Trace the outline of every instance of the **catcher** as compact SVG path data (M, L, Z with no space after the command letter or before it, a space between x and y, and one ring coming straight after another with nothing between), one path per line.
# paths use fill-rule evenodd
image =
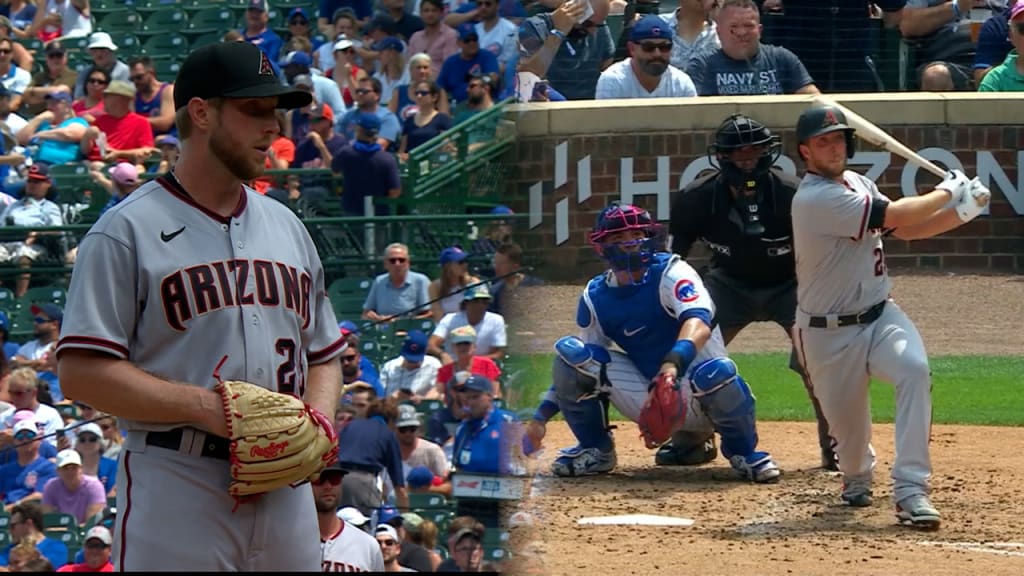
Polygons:
M562 450L551 466L553 473L561 477L609 473L616 465L615 448L607 417L609 403L639 426L647 448L656 449L674 436L692 438L694 450L705 450L704 442L715 430L721 435L721 452L743 478L760 483L776 482L781 472L768 453L758 450L754 396L727 355L718 329L710 329L714 306L696 272L683 259L662 250L662 231L645 209L613 203L600 213L589 239L597 254L610 264L610 269L589 281L580 299L576 319L581 337L567 336L557 341L552 373L553 384L527 427L523 452L529 454L541 447L547 421L561 411L579 445ZM609 350L613 343L622 350Z
M268 147L278 132L275 109L305 107L311 95L281 85L267 57L254 45L234 42L209 45L192 52L180 67L174 97L182 151L173 171L138 188L131 196L103 215L82 240L70 286L62 333L56 349L64 394L119 417L128 434L119 461L113 561L118 571L319 571L319 531L310 483L337 454L337 442L329 419L339 400L342 375L338 356L346 348L326 294L323 268L304 225L288 208L242 184L262 174Z

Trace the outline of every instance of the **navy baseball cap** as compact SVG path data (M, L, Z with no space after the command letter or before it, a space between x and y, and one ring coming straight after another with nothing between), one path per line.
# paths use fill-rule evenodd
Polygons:
M312 102L312 94L283 85L279 79L267 55L257 47L247 42L218 42L201 47L191 52L182 64L175 79L174 100L176 110L186 107L192 98L208 99L217 97L228 98L255 98L278 97L278 108L291 109L304 107Z
M634 42L659 39L673 41L673 34L667 22L659 16L654 14L649 14L636 23L633 28L631 33L630 40Z
M73 102L71 94L64 92L53 92L45 95L43 100L52 101L63 101L69 103Z
M401 40L395 37L387 37L374 44L373 49L376 51L392 50L400 52L404 51L405 47Z
M36 163L31 166L28 171L27 178L28 180L49 181L50 177L48 165Z
M287 19L289 23L298 15L302 16L302 18L309 22L309 18L305 10L301 7L294 7L288 14Z
M459 246L453 246L443 249L438 260L441 266L453 262L461 262L466 260L468 256Z
M381 128L381 119L375 114L362 112L362 113L357 114L355 121L356 125L362 128L366 131L375 133Z
M413 330L408 332L407 336L402 345L400 353L405 360L415 363L422 362L424 358L428 340L427 335L423 332L419 330Z
M479 39L479 36L473 23L468 22L460 25L457 28L458 39L464 41L470 38Z
M401 520L401 515L397 508L393 506L384 506L379 509L378 518L378 525L388 523L396 519Z
M278 65L284 67L289 65L304 66L308 67L312 65L312 59L310 55L302 51L291 51L283 59L279 61Z
M510 215L514 214L513 210L507 206L503 205L497 205L489 212L493 215Z
M252 10L256 10L264 12L268 11L268 5L267 0L251 0L248 4L247 9Z
M33 305L29 308L33 315L43 315L51 320L55 320L59 323L62 322L63 316L63 310L55 304L51 303L42 303L44 304Z
M475 391L489 394L493 392L493 385L491 381L485 377L477 374L471 374L462 384L457 386L459 391Z

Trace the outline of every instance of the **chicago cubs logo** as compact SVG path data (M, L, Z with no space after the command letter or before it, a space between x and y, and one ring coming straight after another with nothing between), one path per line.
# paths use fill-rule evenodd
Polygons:
M681 279L676 284L674 288L674 294L679 301L686 303L690 303L698 300L699 295L693 282L687 279Z

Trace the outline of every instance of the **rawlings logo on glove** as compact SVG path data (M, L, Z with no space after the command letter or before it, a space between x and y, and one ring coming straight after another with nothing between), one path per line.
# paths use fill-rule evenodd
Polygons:
M686 411L685 400L680 381L669 374L663 373L656 377L647 400L642 409L638 422L641 434L647 448L651 449L659 447L670 439L673 433L681 429L685 421Z

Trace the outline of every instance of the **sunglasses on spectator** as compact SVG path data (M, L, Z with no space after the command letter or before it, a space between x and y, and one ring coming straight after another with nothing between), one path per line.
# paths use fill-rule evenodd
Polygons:
M390 258L388 259L390 263L395 264L405 263L407 260L406 258L396 257L394 258Z
M38 324L47 323L52 321L51 319L39 316L33 318L34 323Z
M300 19L294 19L289 22L290 25L294 25L305 26L309 24L307 20L299 18Z
M107 545L101 541L90 540L89 542L85 543L85 548L90 549L98 550L99 549L103 549L107 548Z
M402 434L415 432L418 430L418 426L405 426L403 427L399 427L398 429L399 433L404 433Z
M478 42L479 38L475 35L471 35L464 38L462 38L462 41L466 43L474 43Z
M109 83L105 80L101 78L89 78L87 83L94 84L105 85Z
M332 486L337 486L342 483L343 475L341 474L327 474L321 473L320 477L316 480L311 483L317 486L322 486L326 484L330 484Z
M49 53L51 54L47 54L47 58L54 59L59 59L64 57L66 55L59 53Z
M378 540L378 543L382 546L394 546L398 543L396 541L392 539L387 539L389 540Z
M17 440L30 440L36 438L37 434L27 431L21 431L13 437Z
M133 82L139 82L145 79L145 74L138 74L136 75L132 75L128 78Z
M671 52L673 46L672 43L649 43L645 42L640 44L643 51L647 53L651 53L657 51L659 51L666 54Z
M0 54L9 54L13 51L10 49L0 49Z
M94 435L88 434L86 435L80 435L77 440L78 442L87 443L94 443L99 441L99 438Z
M415 91L415 96L425 96L430 95L430 91L428 90L419 90Z

